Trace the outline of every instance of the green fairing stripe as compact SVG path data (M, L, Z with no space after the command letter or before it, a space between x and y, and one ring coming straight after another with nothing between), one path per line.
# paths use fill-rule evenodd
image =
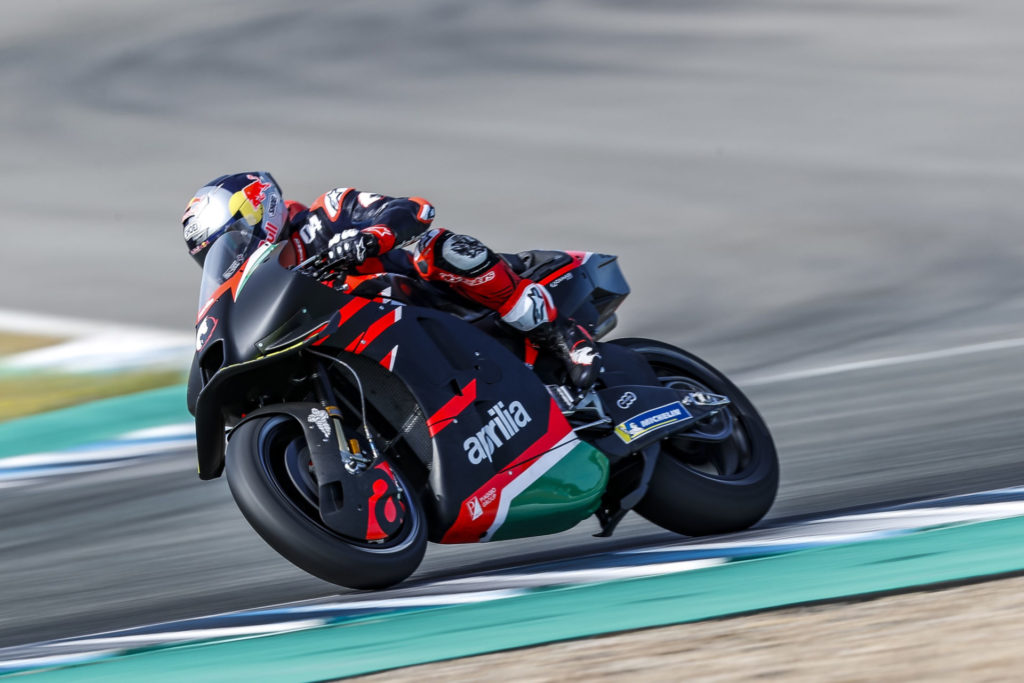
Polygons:
M599 451L588 444L577 441L577 445L535 481L512 499L504 523L494 531L488 540L504 540L544 534L556 533L570 528L596 511L608 481L609 471L607 458Z

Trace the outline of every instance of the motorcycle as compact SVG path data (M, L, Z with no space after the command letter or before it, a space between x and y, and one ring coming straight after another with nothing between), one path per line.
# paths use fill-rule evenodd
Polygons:
M245 518L270 546L301 569L326 581L351 588L380 589L407 579L421 563L427 543L477 543L563 532L594 514L607 537L630 509L673 533L695 536L740 531L760 521L774 501L779 477L777 454L767 426L746 396L723 374L698 357L665 343L638 337L599 342L602 368L595 387L583 394L567 385L562 365L501 324L496 314L454 295L443 286L400 273L356 275L316 257L299 262L291 243L261 244L255 249L231 232L213 243L204 265L194 358L188 384L188 408L195 417L199 477L208 481L226 472L231 493ZM630 291L615 256L588 252L529 251L504 256L518 273L548 287L558 308L602 339L617 325L617 310Z

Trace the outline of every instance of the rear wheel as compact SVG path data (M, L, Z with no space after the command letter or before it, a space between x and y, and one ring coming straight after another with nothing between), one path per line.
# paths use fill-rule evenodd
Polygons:
M404 580L419 566L426 548L427 530L423 509L396 466L392 468L404 493L402 501L407 511L402 526L388 538L373 542L341 536L322 522L318 506L318 488L310 464L309 452L301 426L289 415L273 415L243 423L233 433L227 447L226 472L232 495L246 519L265 541L292 563L321 579L350 588L369 589L385 588Z
M766 425L748 398L723 374L697 357L673 346L652 340L633 338L610 342L628 347L644 356L659 378L662 385L684 390L702 390L726 396L730 399L729 411L733 426L732 434L725 441L711 442L689 439L683 434L665 439L646 495L635 508L639 514L658 525L677 533L694 536L738 531L754 525L767 513L775 499L778 486L779 468L776 450ZM711 418L704 431L715 432L722 426L713 422L729 419L721 416Z

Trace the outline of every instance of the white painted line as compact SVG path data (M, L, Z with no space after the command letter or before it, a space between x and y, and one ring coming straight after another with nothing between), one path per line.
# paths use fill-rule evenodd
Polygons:
M15 333L35 334L60 337L75 337L110 333L158 335L170 339L177 337L187 341L192 341L191 334L183 334L182 330L172 330L77 318L25 312L7 309L0 309L0 330Z
M126 441L152 439L165 439L186 438L195 436L195 426L193 422L187 422L143 429L134 431L122 435L117 439Z
M843 363L769 375L754 376L740 381L743 386L758 386L804 379L808 379L850 372L908 364L1011 349L1024 348L1024 338L1013 338L1003 340L952 347L938 350L890 357Z
M125 646L149 643L166 643L208 639L280 633L319 627L324 625L324 621L319 619L304 620L246 626L234 626L176 631L157 632L119 636L99 637L91 637L82 640L88 645Z
M335 602L283 608L282 610L290 614L329 612L341 610L357 610L415 607L427 607L477 603L523 595L523 590L502 588L449 595L433 595L405 597L342 603ZM254 610L253 612L276 611L275 607Z
M617 580L655 576L714 567L726 564L727 560L723 558L708 558L710 559L689 560L631 566L624 566L588 569L547 571L516 573L502 573L498 575L471 576L437 582L430 585L440 587L451 587L461 585L481 583L492 583L511 580L520 581L540 581L545 585L594 583Z
M153 442L114 444L104 445L99 448L13 456L0 458L0 479L5 480L34 479L46 476L110 467L123 460L153 456L187 448L194 445L194 436Z

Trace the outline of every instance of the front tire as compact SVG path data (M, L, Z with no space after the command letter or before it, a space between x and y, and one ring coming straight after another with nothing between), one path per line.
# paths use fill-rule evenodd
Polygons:
M741 531L759 522L774 502L778 487L779 467L775 446L765 423L747 397L722 373L699 358L671 345L648 339L629 338L610 342L631 348L646 359L665 386L708 391L727 396L731 402L729 408L733 422L733 433L725 442L705 443L685 438L685 433L665 439L646 495L635 508L640 515L662 527L680 534L695 536Z
M381 589L399 583L413 573L422 561L427 541L426 520L420 503L397 467L393 469L405 494L403 500L408 512L402 527L390 538L378 543L363 542L343 537L324 525L316 505L316 487L307 468L309 457L302 428L291 416L273 415L243 423L232 434L227 447L226 472L230 489L239 508L249 523L270 546L298 567L326 581L350 588L365 589Z

